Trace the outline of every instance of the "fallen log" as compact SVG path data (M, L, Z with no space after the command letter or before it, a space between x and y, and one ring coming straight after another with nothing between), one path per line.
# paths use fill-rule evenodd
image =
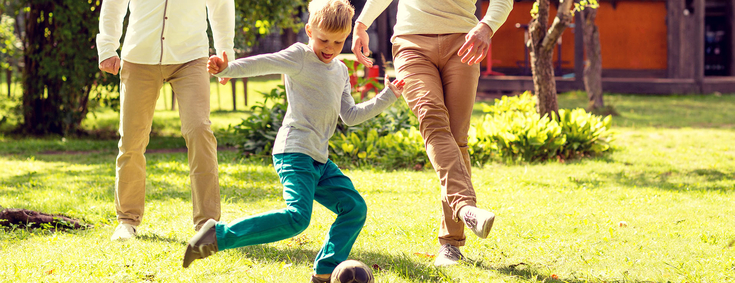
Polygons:
M3 209L0 205L0 226L9 227L17 227L29 229L40 228L45 228L53 230L82 229L91 228L93 225L86 224L79 220L60 214L50 214L24 209Z

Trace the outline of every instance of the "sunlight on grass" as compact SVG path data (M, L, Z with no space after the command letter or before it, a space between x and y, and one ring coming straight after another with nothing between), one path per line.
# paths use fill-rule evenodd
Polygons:
M436 269L432 263L438 248L436 236L440 219L439 186L435 172L402 170L386 172L368 168L345 170L368 204L368 219L350 257L372 265L378 282L735 282L735 233L732 220L735 189L735 133L732 122L735 100L734 96L651 97L608 95L606 100L622 114L613 119L617 133L614 153L597 158L535 164L508 165L496 163L471 169L479 206L498 214L491 236L483 241L466 230L467 242L462 251L469 261L456 267ZM63 213L95 225L92 229L68 232L12 229L0 233L0 282L131 282L150 281L173 282L307 282L313 260L335 215L316 203L310 227L297 237L269 244L222 251L185 269L180 268L185 244L193 236L188 168L186 153L147 153L146 210L137 239L121 243L108 240L116 222L113 199L115 142L77 139L13 140L0 135L0 205L7 208L26 208L51 213ZM281 186L272 166L242 159L236 151L219 151L219 170L222 199L222 222L284 207ZM37 154L37 147L64 149L114 148L86 154ZM569 108L585 106L585 96L577 94L560 95L560 105ZM179 145L176 137L154 137L151 142L160 148ZM158 110L163 121L173 121L175 112ZM222 117L212 128L223 129L222 123L236 117ZM160 129L177 129L168 122L156 122Z

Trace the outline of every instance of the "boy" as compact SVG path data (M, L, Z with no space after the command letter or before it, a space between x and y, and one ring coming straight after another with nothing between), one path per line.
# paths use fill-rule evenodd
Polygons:
M399 80L395 85L386 79L386 88L372 99L356 105L351 95L351 87L347 68L340 60L333 60L341 51L347 37L350 33L354 8L345 0L314 0L309 5L310 18L305 28L310 44L297 43L279 52L240 59L228 64L227 54L209 57L208 71L221 78L246 77L270 74L285 74L285 84L289 105L273 147L273 163L284 189L286 208L239 219L227 224L211 220L190 240L185 253L183 266L187 268L192 261L204 258L220 250L273 242L292 237L304 231L309 225L314 199L338 215L328 234L323 247L316 257L311 282L329 282L329 276L337 265L346 259L366 219L366 204L351 182L328 157L328 140L333 135L339 116L348 125L357 124L375 116L395 101L401 96L402 84Z

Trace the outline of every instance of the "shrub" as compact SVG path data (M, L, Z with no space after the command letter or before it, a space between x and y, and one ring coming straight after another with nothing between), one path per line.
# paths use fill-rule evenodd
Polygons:
M279 85L268 93L262 92L264 100L251 107L252 115L246 119L242 119L241 123L231 128L240 138L240 143L236 145L242 153L247 156L254 155L264 157L270 154L278 131L281 126L287 107L286 93L284 85ZM275 101L273 106L267 106L269 100Z
M559 119L562 126L562 134L566 136L566 143L564 148L559 154L561 158L566 159L591 155L597 155L610 150L610 144L614 138L613 132L610 129L610 125L612 116L606 116L603 120L598 116L579 108L573 110L559 109Z
M400 100L377 116L362 123L354 126L348 126L339 121L338 130L330 140L330 158L342 166L352 165L357 166L372 166L386 169L409 168L422 168L428 163L422 139L417 129L418 123L405 101Z
M500 99L492 106L485 106L484 110L487 114L481 118L479 122L471 127L469 140L470 152L476 165L481 165L497 157L509 162L534 162L557 158L561 160L566 159L591 155L596 155L610 150L609 144L613 138L613 134L610 130L610 115L603 119L599 116L588 113L583 109L567 110L563 109L559 111L559 119L552 119L547 116L542 117L535 111L535 98L527 92L517 97L504 97Z
M496 115L486 115L479 123L474 126L476 135L470 139L475 143L470 145L471 153L478 152L485 160L478 160L479 165L489 161L493 153L486 150L496 150L500 157L510 162L526 161L533 162L553 158L565 142L565 138L561 133L559 123L545 116L541 117L536 113L527 114L519 112L507 112ZM478 144L485 146L482 150L476 149Z
M330 140L330 159L343 166L355 166L359 167L370 166L389 170L403 168L409 168L420 169L430 164L426 155L425 149L421 135L415 127L408 129L402 129L396 132L390 132L380 137L376 129L366 129L363 131L354 131L347 134L341 133L334 136Z

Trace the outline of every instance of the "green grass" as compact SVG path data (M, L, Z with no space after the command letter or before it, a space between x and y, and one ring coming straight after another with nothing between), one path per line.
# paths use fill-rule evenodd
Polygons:
M383 269L375 272L379 282L735 282L735 232L733 225L735 190L735 96L684 96L654 97L608 94L605 101L622 115L613 119L617 136L615 152L603 157L559 163L510 165L494 164L473 168L473 178L480 205L498 214L491 236L482 241L467 231L467 244L462 250L469 262L452 268L434 268L428 255L437 253L436 233L440 215L436 174L429 171L409 171L345 170L368 203L369 217L350 257ZM270 244L227 250L195 263L188 269L180 268L185 244L193 234L186 153L148 153L148 168L146 213L137 239L121 243L108 240L115 223L113 198L115 150L103 150L115 146L116 141L76 140L19 140L4 138L0 144L0 204L9 208L25 208L51 213L63 213L96 225L92 229L68 232L11 229L0 233L0 282L307 282L315 255L334 216L321 206L315 205L311 226L298 237ZM280 184L272 166L242 160L235 151L219 151L220 180L224 221L283 207ZM63 150L100 149L93 153L41 154L28 148L46 145ZM581 107L586 104L584 94L560 95L561 107ZM161 132L175 132L176 126L157 121L176 118L160 109L155 120L163 125ZM172 144L165 135L151 140L163 140L161 148ZM224 117L213 125L220 128L231 118Z
M92 134L95 138L75 137L66 138L58 137L30 138L26 137L20 138L3 134L8 132L17 121L13 120L0 126L0 153L32 153L54 151L117 151L117 132L119 124L119 113L108 108L101 108L90 113L82 123L82 127ZM237 111L232 111L232 93L230 84L224 86L211 82L211 97L210 101L212 128L216 135L221 146L228 146L234 143L233 137L227 131L229 127L239 124L242 119L250 115L250 107L262 100L262 95L258 92L267 92L283 82L276 76L249 78L248 87L248 106L244 104L242 84L239 80L237 86ZM158 98L151 131L152 138L148 147L149 150L172 148L185 148L185 142L180 135L181 124L178 112L178 105L176 110L171 110L171 85L165 84ZM0 114L14 103L20 103L0 96Z

